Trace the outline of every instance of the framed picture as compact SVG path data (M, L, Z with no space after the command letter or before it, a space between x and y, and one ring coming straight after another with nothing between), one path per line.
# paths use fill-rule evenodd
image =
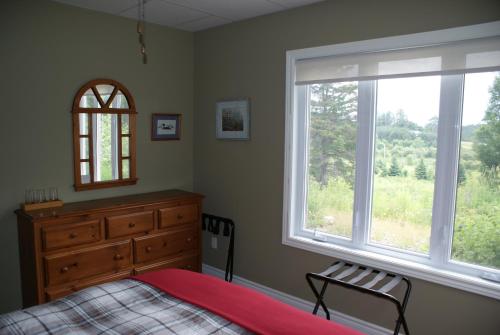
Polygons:
M181 124L181 114L152 114L152 127L151 140L155 141L164 140L180 140Z
M242 100L221 101L216 103L216 138L219 139L244 140L250 140L250 99L240 99Z

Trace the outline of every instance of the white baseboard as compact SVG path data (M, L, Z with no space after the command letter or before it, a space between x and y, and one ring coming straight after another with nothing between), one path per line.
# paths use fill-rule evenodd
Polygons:
M235 275L233 278L233 283L254 289L294 307L308 312L312 311L314 307L313 303L288 294L268 287ZM393 331L388 329L360 319L358 319L331 309L329 309L332 321L339 323L369 335L386 335L393 334ZM203 263L202 268L203 273L223 279L225 272L215 267ZM323 314L320 309L319 314Z

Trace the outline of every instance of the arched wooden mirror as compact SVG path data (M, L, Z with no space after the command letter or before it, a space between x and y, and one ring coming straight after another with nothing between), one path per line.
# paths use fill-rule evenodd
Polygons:
M73 116L74 171L75 185L76 191L135 184L137 180L136 175L135 148L135 136L136 112L134 100L126 87L116 81L108 79L96 79L85 84L78 92L74 100L72 112Z

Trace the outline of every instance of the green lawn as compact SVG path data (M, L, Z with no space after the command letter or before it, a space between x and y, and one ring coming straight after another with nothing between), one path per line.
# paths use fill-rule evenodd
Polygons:
M375 176L374 188L372 229L370 239L374 242L417 252L428 253L431 226L434 185L434 180L418 180L412 177L388 177ZM454 233L452 256L456 260L500 268L500 193L499 188L488 184L478 172L468 174L466 183L459 186L457 194L455 235ZM308 215L306 227L327 233L348 237L352 235L352 213L354 193L350 185L341 179L332 179L322 190L317 182L312 177L309 182L308 197Z

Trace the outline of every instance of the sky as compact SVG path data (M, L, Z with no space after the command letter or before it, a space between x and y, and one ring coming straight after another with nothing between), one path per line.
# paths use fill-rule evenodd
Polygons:
M408 78L386 79L378 81L378 113L389 111L395 112L401 109L407 114L408 119L422 126L426 124L429 119L439 114L440 86L440 76L430 76L428 77L418 77ZM481 122L488 104L489 98L489 88L492 84L495 77L500 72L489 72L485 73L475 73L466 75L464 91L464 109L462 125L477 124Z

